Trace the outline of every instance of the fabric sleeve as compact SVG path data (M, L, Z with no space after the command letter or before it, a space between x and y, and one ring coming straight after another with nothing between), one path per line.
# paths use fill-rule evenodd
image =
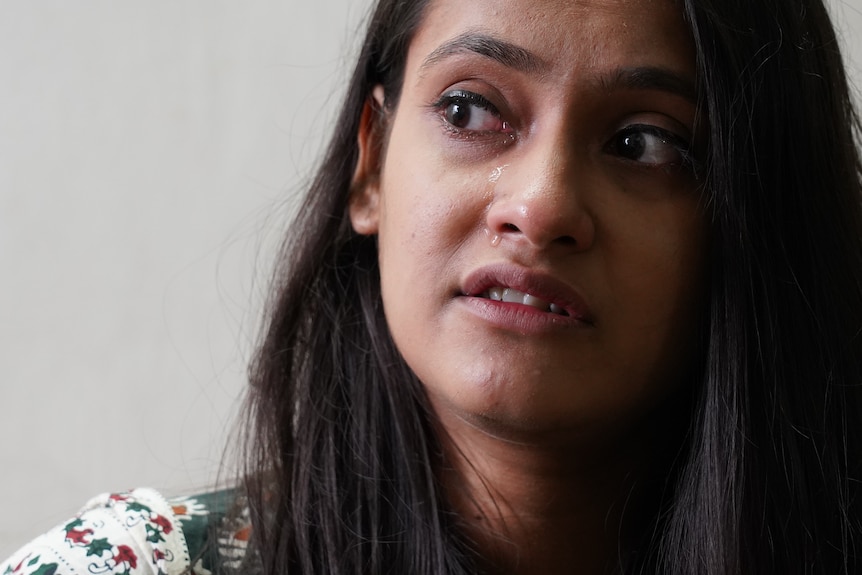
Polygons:
M25 546L6 561L0 564L0 575L179 575L189 568L190 562L188 549L180 522L176 520L170 505L158 492L150 489L139 489L129 492L103 495L91 500L76 517L62 524Z

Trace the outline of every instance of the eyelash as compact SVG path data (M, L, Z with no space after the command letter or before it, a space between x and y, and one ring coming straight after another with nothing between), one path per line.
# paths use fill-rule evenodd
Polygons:
M486 98L480 94L473 92L462 90L453 90L443 95L433 106L441 108L453 103L466 103L473 104L483 109L489 110L496 115L499 115L497 108Z
M665 169L677 169L690 172L697 177L702 168L701 164L692 153L692 146L686 139L668 130L649 124L632 124L616 132L604 147L605 151L646 169L660 168ZM513 130L510 124L504 120L498 108L481 94L464 90L453 90L446 93L430 106L440 115L445 129L461 138L473 138L485 135L506 134L513 136ZM619 147L624 138L629 138L636 135L646 135L659 140L663 143L671 146L680 157L679 161L652 163L626 158ZM462 105L468 110L475 108L486 111L499 121L500 125L499 129L476 130L458 126L447 116L452 105ZM468 114L467 121L472 118Z

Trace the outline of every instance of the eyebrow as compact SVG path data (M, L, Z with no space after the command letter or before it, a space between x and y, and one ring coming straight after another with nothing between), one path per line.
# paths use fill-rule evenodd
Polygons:
M477 54L524 73L538 73L550 68L541 58L521 47L479 31L468 31L440 45L429 54L420 67L420 73L430 67L449 57L466 53ZM620 89L639 90L655 90L675 94L693 103L697 102L697 93L694 81L671 70L656 66L621 67L600 78L599 83L608 93Z
M440 61L452 56L465 53L474 53L488 58L506 66L525 73L532 73L540 71L546 68L545 63L535 55L527 50L516 45L477 31L468 31L446 42L434 50L425 60L420 69L424 70Z
M656 90L675 94L693 103L697 102L697 91L694 81L673 71L660 67L645 66L641 67L626 67L617 69L600 80L602 87L609 92L621 89L638 90Z

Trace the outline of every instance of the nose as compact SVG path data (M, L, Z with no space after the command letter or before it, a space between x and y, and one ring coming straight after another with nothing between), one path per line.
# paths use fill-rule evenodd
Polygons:
M496 170L497 179L485 222L492 233L503 241L528 242L534 249L566 249L576 251L586 250L593 244L595 233L594 219L587 208L589 180L586 167L587 161L578 158L578 154L563 142L557 139L544 144L538 142L503 169Z

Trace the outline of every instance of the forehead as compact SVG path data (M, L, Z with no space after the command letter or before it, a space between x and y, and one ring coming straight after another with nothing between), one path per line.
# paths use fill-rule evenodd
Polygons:
M419 71L459 51L446 49L453 39L473 33L495 37L525 49L535 61L532 71L541 72L544 77L564 81L587 70L608 67L659 66L683 75L694 75L694 52L689 30L684 20L681 7L676 0L471 0L467 2L456 0L431 0L410 49L408 68L415 68Z

